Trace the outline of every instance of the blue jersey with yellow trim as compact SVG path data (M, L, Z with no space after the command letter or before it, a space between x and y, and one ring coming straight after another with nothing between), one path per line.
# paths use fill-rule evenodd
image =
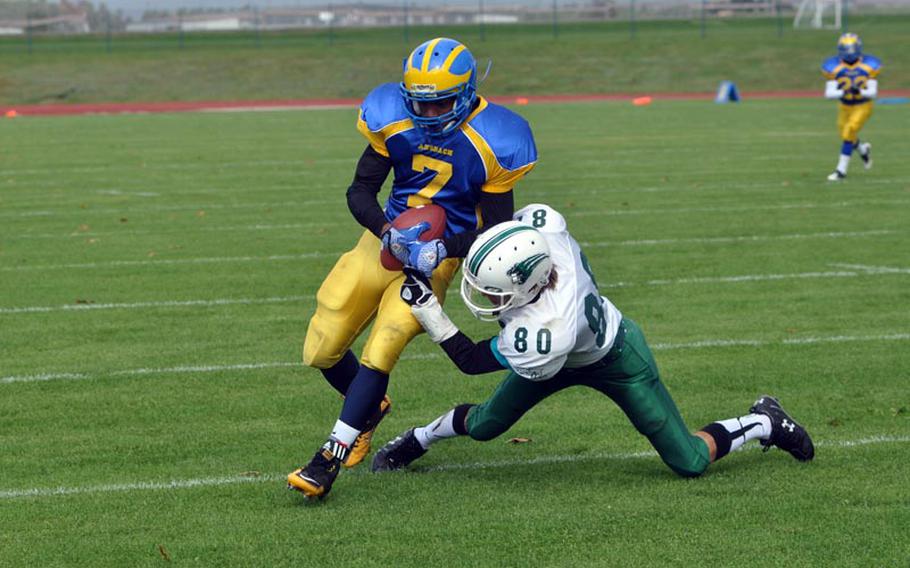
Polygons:
M837 56L830 57L822 63L822 72L826 79L837 81L839 89L845 92L839 101L846 105L855 105L870 102L870 100L857 92L849 92L853 89L857 91L863 88L869 79L875 79L879 74L881 67L881 60L871 55L862 55L855 63L851 64L846 63Z
M430 137L414 126L407 114L397 83L388 83L375 88L366 98L359 109L358 130L367 138L374 150L392 159L394 174L392 189L385 207L386 218L391 221L407 208L432 203L442 206L447 212L446 237L481 227L478 205L482 192L501 193L508 191L536 164L537 154L535 143L528 123L516 113L478 97L476 108L456 130L442 138Z

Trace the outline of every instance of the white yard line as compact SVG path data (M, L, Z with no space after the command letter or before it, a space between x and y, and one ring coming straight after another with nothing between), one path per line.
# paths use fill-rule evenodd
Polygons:
M903 268L882 266L859 265L855 264L833 263L829 266L835 267L839 267L848 269L861 271L866 273L875 274L910 274L910 268Z
M173 229L161 230L146 229L142 230L134 230L128 229L117 231L106 231L102 232L90 231L77 231L70 230L53 233L23 233L5 237L10 240L37 239L65 239L118 237L142 235L164 235L179 234L183 235L201 232L219 232L240 233L246 231L297 230L303 230L319 228L334 228L344 224L329 222L308 222L306 223L267 224L262 223L247 225L203 227L178 227ZM358 228L352 222L351 228Z
M164 482L145 482L76 487L37 488L18 490L8 490L0 491L0 499L12 499L28 497L43 497L82 494L110 493L143 490L167 490L211 486L217 486L249 482L264 481L268 479L253 477L236 476L232 477L221 477L175 480Z
M779 274L758 274L716 277L695 277L675 279L660 279L650 280L645 283L651 286L660 286L682 284L727 283L733 283L767 281L798 279L832 278L855 277L861 275L857 272L843 271L827 271L823 272L814 272ZM873 275L882 273L869 273Z
M142 191L126 191L115 189L108 190L97 190L96 193L103 195L138 197L160 197L161 193Z
M657 457L657 453L651 449L647 451L622 453L598 453L582 455L543 456L536 458L521 460L512 460L496 462L485 462L446 464L427 468L421 471L450 471L522 466L542 464L570 463L586 461L615 460L626 460ZM910 437L898 436L874 436L853 440L823 440L813 441L816 447L827 448L851 448L868 445L887 443L905 443L910 442ZM738 451L753 451L761 448L757 443L746 446L741 446Z
M175 259L161 259L123 260L77 263L0 266L0 272L8 272L71 269L101 269L105 268L168 265L288 261L318 258L336 258L341 256L345 251L323 252L314 251L295 255L244 256L226 257L206 257ZM720 277L698 277L678 279L658 279L647 281L647 285L681 284L690 283L751 281L829 277L910 273L910 269L831 263L831 267L847 267L853 269L830 272L813 272L782 274L760 274ZM748 241L772 240L776 239L789 240L819 238L841 238L873 236L888 233L884 231L870 231L850 233L825 233L773 236L729 237L733 239ZM656 241L608 241L584 243L588 247L634 246L654 246L684 242L721 242L726 238L712 239L703 240L687 239ZM616 283L611 287L625 287L632 284Z
M125 205L119 208L99 208L89 207L81 210L76 206L59 210L8 211L0 213L0 218L51 217L57 215L69 215L77 213L83 216L90 214L98 214L113 215L130 214L134 215L145 212L182 211L212 210L219 209L246 209L258 211L270 208L305 208L313 205L334 204L343 204L342 197L336 199L296 201L280 203L240 203L226 204L220 203L185 205L131 206ZM720 213L800 209L821 209L859 207L866 207L874 205L909 205L910 200L878 199L869 199L859 202L813 203L809 202L788 204L725 206L675 207L636 209L582 210L569 209L564 211L565 217L614 216L692 213Z
M82 217L95 214L106 215L136 215L141 213L158 212L175 212L184 211L191 212L213 210L224 210L241 209L259 212L270 209L307 208L316 205L343 205L343 196L334 199L257 203L235 203L227 204L219 203L180 205L160 205L138 206L125 205L121 207L87 207L83 209L76 205L60 210L37 210L17 212L13 211L0 212L0 218L17 218L50 217L61 215Z
M53 306L0 307L0 315L9 314L44 313L60 311L69 311L73 312L115 309L119 310L182 307L210 307L228 305L241 305L300 302L314 299L315 295L300 295L284 297L221 299L174 300L138 302L68 304ZM618 282L603 285L602 289L631 288L637 286L658 286L700 284L732 284L748 282L776 281L798 279L823 279L904 274L910 274L910 270L904 269L868 267L861 272L851 271L834 271L779 274L759 274L718 277L698 277L662 280L658 279L646 281L642 283ZM211 259L199 258L194 259L147 261L119 261L115 264L93 263L55 266L59 268L97 268L117 266L137 266L150 264L178 264L222 262L224 258ZM334 253L313 253L309 255L261 257L233 257L234 262L289 260L296 260L300 258L333 257L341 255ZM34 266L32 267L2 267L0 271L48 268L50 266Z
M252 256L224 257L207 257L180 259L159 259L127 260L64 264L6 266L0 267L0 271L7 272L41 270L74 269L89 269L167 265L236 263L241 262L264 262L298 260L315 258L338 257L343 253L340 252L312 252L295 255L273 255L260 257Z
M302 366L302 363L290 362L257 362L239 364L185 365L161 368L143 368L107 371L82 372L68 371L54 372L26 375L16 375L0 377L0 384L27 383L61 380L84 380L105 377L124 377L157 374L195 374L251 370L273 368ZM779 345L785 346L833 343L881 341L910 341L910 333L892 333L866 336L833 336L790 338L780 340L712 339L680 343L657 343L649 345L654 351L670 350L685 350L732 347L755 347ZM443 358L443 353L436 351L425 353L404 354L400 360L429 360Z
M872 205L910 205L910 200L868 200L864 202L810 203L804 203L765 205L721 206L686 207L671 207L665 208L593 210L580 211L570 210L565 212L565 217L613 216L632 215L647 215L665 213L671 214L684 213L721 213L769 210L814 209L822 209L860 207Z
M742 242L761 242L783 240L840 239L870 237L905 233L905 231L885 229L863 231L799 233L776 235L746 235L722 237L700 237L606 241L581 241L581 245L586 248L593 248L623 246L657 246L679 244L718 244ZM298 230L333 227L338 227L340 223L326 222L270 224L264 223L232 226L198 227L185 227L168 230L134 230L128 229L104 232L67 230L55 233L24 233L8 236L9 240L36 239L50 239L99 238L143 235L182 234L200 232L220 232L239 233L247 231Z
M36 487L32 488L0 490L0 500L9 500L27 498L40 498L87 494L118 493L136 491L172 490L254 483L278 483L285 480L287 474L275 473L264 474L254 473L242 475L200 478L180 479L156 482L142 482L85 486ZM487 462L457 463L434 466L418 470L421 473L475 470L509 467L522 467L546 464L573 463L591 461L622 461L657 457L654 451L610 453L596 453L580 455L557 455L541 456L536 458ZM818 440L815 445L819 448L843 449L850 450L864 446L884 444L902 444L910 442L910 437L902 436L875 436L851 440ZM752 444L746 448L739 451L754 451L760 446ZM355 470L354 475L368 475Z
M254 160L220 161L215 164L207 162L198 163L194 162L175 163L171 162L162 162L138 163L125 161L94 165L58 166L51 169L43 168L4 169L4 175L11 177L35 174L45 176L63 172L70 173L90 173L127 170L145 172L163 170L175 170L179 171L194 170L202 170L209 171L214 168L218 170L253 167L279 167L304 166L310 168L324 164L340 164L345 163L355 165L356 159L352 158L304 158L285 160Z
M0 314L42 313L60 311L83 311L117 309L121 310L136 309L183 307L209 307L229 305L250 305L280 303L292 303L302 301L313 300L316 295L302 295L297 296L262 298L245 298L225 299L147 302L121 303L92 303L68 304L57 306L36 306L16 308L0 308Z
M784 240L837 239L886 235L899 233L901 231L889 230L871 230L867 231L833 232L802 233L777 235L752 235L721 237L704 237L657 239L647 239L616 241L580 242L581 247L594 248L618 246L654 246L680 244L715 244L745 242L758 242Z
M275 368L302 366L302 363L282 362L268 362L264 363L252 363L228 365L190 365L162 368L143 368L120 370L90 374L69 372L16 376L0 377L0 384L7 384L21 382L40 382L62 380L84 380L106 376L119 377L137 376L155 374L199 374L216 372L253 370Z
M829 343L879 341L905 341L910 340L910 333L895 333L865 336L838 336L790 338L777 341L755 340L713 339L682 343L657 343L650 346L653 350L681 350L724 347L738 347L742 346L755 347L777 345L799 345Z

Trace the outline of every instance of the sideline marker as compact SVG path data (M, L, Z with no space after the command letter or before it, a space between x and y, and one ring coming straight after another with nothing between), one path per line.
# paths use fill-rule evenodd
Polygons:
M740 102L740 96L736 85L731 81L723 81L719 85L714 103L723 104L730 102Z

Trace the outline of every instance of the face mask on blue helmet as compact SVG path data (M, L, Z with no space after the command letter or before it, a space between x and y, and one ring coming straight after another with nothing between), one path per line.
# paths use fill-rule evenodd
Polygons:
M407 114L416 126L431 136L444 136L455 130L469 115L476 99L476 62L469 50L462 43L446 38L437 38L419 45L403 62L403 80L400 84L400 91L404 101ZM451 100L451 109L438 116L423 116L427 103L445 103Z
M862 54L862 43L860 39L856 34L851 33L847 33L840 36L837 46L840 59L848 64L852 64L859 60Z

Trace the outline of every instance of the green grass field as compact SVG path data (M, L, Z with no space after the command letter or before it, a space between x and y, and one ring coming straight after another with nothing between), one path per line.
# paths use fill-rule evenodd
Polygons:
M692 481L674 477L608 399L582 389L560 393L529 414L503 438L483 444L461 439L439 444L410 472L371 476L364 467L342 474L328 500L313 505L285 489L284 475L311 456L336 419L341 402L315 371L299 366L299 353L316 290L339 254L351 247L360 231L345 207L344 193L364 142L353 128L354 110L268 113L95 116L5 121L0 174L0 566L258 566L632 566L663 565L898 566L908 561L910 382L910 181L908 107L880 105L863 135L875 145L876 169L864 173L857 160L844 184L825 183L838 151L833 105L818 101L751 101L738 105L659 101L648 107L611 103L521 106L534 128L542 161L517 190L518 205L544 200L565 213L606 293L649 336L666 382L691 428L745 412L758 393L775 393L816 438L817 461L803 465L777 450L764 454L751 445ZM461 402L483 400L499 376L463 377L424 336L410 344L389 386L396 407L376 434L381 443ZM475 340L492 335L497 326L474 321L454 295L447 311ZM528 444L506 444L513 435L532 439Z
M104 37L35 38L30 55L21 38L0 39L0 104L75 103L158 101L362 97L378 83L399 80L402 59L423 40L442 35L458 38L469 46L483 68L490 57L495 64L482 93L512 95L598 93L713 92L721 80L732 80L745 91L823 90L823 79L819 71L822 60L834 53L838 31L794 31L787 21L779 38L777 20L710 20L702 40L698 21L639 21L633 39L627 23L621 21L598 24L562 24L558 38L553 36L551 26L488 26L482 38L477 27L415 27L405 36L400 28L337 30L331 38L324 32L291 32L271 34L187 34L181 50L178 35L114 37L110 54L105 49ZM910 55L906 38L910 15L850 16L851 30L863 35L866 50L884 60L881 89L910 89Z

